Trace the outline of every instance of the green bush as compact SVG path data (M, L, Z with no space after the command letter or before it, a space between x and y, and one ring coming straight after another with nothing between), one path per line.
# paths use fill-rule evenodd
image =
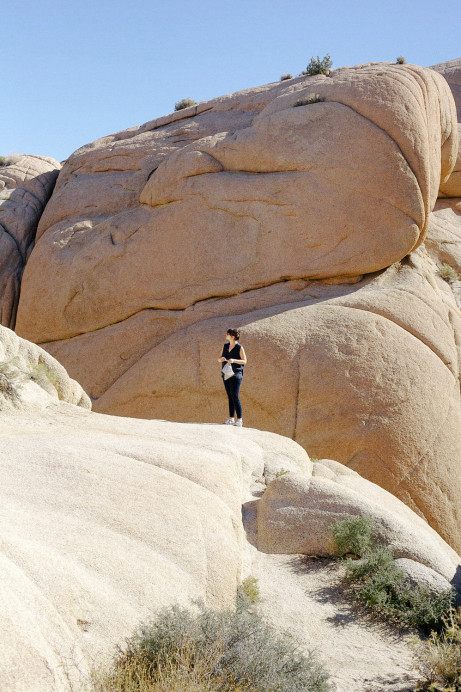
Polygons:
M259 602L260 598L260 592L258 582L255 577L250 576L243 580L241 584L238 588L237 595L237 602L239 608L245 607L245 602L250 606Z
M306 74L308 75L327 74L332 66L333 63L329 54L326 54L321 60L319 56L316 58L312 57L306 69Z
M192 99L188 97L183 99L179 101L175 104L175 111L177 111L193 106L197 105L197 102Z
M0 156L0 167L6 165L6 157L4 156Z
M413 658L415 667L422 679L416 689L439 690L446 692L453 692L461 690L461 610L452 610L443 618L444 630L440 633L432 632L428 640L424 641L414 638L410 645L413 650Z
M396 60L396 63L399 64L406 64L407 61L406 61L405 57L401 56L398 56Z
M453 593L450 589L441 593L435 593L420 586L412 585L403 571L398 568L394 561L392 549L385 546L371 548L359 561L348 559L346 563L346 579L355 597L368 608L386 618L400 623L407 626L420 628L423 632L429 632L433 629L440 629L443 623L442 618L452 605Z
M335 540L338 554L342 556L350 554L361 556L371 549L372 543L372 521L370 516L366 515L359 515L350 517L344 520L340 520L335 523L332 530L334 540Z
M254 608L247 609L248 600L244 598L239 600L236 611L215 611L200 605L198 615L191 614L188 610L175 606L162 610L153 622L143 627L127 644L126 650L120 653L113 670L107 675L98 674L93 681L93 689L99 692L177 692L251 692L291 692L312 691L325 692L331 690L326 673L311 653L303 655L289 636L276 633Z
M449 283L459 280L460 276L456 270L451 266L447 263L443 263L441 268L439 268L439 274L443 279Z
M427 633L432 629L440 630L443 625L443 618L452 606L454 592L450 589L441 593L437 593L411 583L403 571L398 568L395 562L392 549L388 546L377 545L373 535L372 519L365 514L338 521L334 524L332 531L339 555L351 553L361 559L346 559L345 564L345 577L346 585L351 595L372 612L386 619L411 627L418 628Z
M311 93L306 97L298 99L295 104L296 107L301 106L308 105L316 103L323 102L326 100L326 97L320 95L315 93Z

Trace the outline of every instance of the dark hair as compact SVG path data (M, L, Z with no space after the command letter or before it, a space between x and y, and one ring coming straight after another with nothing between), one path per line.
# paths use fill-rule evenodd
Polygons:
M230 328L228 328L226 333L233 337L237 340L240 338L240 332L238 329Z

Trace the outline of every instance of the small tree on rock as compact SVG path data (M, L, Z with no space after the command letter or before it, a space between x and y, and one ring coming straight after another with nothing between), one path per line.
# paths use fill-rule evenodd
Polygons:
M327 74L332 67L333 63L329 54L326 54L321 60L319 56L316 58L312 57L306 69L306 74L309 75L323 74Z

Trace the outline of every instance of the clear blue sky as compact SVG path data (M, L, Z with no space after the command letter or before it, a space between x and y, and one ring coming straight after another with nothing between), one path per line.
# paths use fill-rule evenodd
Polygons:
M389 0L385 2L334 0L236 0L232 2L169 0L0 0L2 45L1 77L3 94L0 121L0 154L21 153L48 155L62 160L80 146L100 137L144 122L173 111L175 102L189 96L199 101L246 88L278 80L283 72L300 73L313 56L330 53L335 67L373 61L392 61L401 54L410 62L427 66L461 57L461 0L447 0L443 3L426 0Z

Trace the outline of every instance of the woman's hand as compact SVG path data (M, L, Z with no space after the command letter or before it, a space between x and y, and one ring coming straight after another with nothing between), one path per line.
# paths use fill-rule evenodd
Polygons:
M218 362L223 363L221 362L226 362L226 360L222 355L219 359L218 357Z

